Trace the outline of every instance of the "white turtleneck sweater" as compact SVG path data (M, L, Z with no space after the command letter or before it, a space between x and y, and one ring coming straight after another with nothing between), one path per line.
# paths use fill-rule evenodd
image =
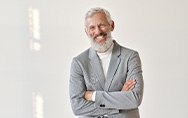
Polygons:
M97 52L98 57L99 55L100 62L102 66L105 77L106 80L106 78L108 69L110 61L113 48L114 44L114 42L111 46L106 52L102 53ZM96 93L94 90L92 97L92 101L95 101L95 97Z
M107 71L109 66L109 65L111 57L113 47L114 43L111 45L111 46L106 52L102 53L97 52L98 57L99 55L101 65L102 65L103 70L105 77L106 80Z

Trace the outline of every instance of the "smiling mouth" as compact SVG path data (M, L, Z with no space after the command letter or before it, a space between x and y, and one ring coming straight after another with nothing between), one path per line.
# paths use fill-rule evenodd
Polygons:
M105 39L103 38L107 36L107 33L102 33L104 34L101 34L95 37L95 40L96 38L98 42L99 41L103 39Z

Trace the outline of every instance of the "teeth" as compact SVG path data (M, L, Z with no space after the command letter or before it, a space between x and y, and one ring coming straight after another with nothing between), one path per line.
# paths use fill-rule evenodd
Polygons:
M103 36L99 36L96 38L101 39L103 38Z

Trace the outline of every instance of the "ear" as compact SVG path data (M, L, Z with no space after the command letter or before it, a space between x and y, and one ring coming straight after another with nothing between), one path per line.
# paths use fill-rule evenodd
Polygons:
M113 31L115 26L114 23L114 21L112 20L110 25L111 27L111 31Z

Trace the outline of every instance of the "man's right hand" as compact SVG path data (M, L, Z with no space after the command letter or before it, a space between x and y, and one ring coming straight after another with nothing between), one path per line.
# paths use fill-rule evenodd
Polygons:
M123 86L121 91L130 91L134 89L136 82L136 80L129 80L125 82Z

